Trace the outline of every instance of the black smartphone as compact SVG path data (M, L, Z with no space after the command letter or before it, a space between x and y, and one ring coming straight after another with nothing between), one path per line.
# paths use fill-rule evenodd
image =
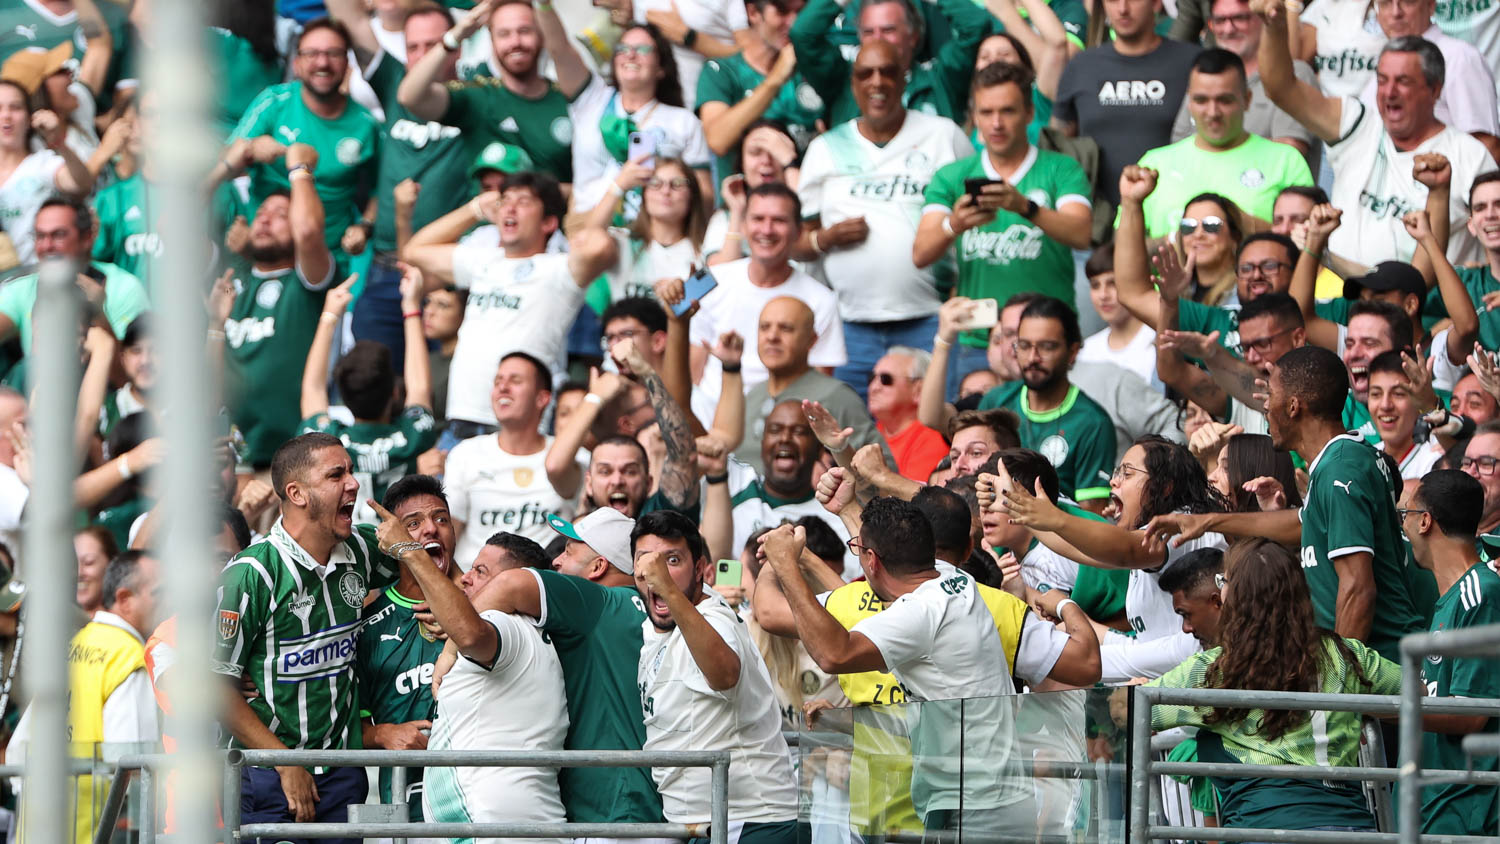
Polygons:
M993 184L1004 184L1004 180L981 178L970 178L965 180L965 191L976 204L978 202L985 186Z

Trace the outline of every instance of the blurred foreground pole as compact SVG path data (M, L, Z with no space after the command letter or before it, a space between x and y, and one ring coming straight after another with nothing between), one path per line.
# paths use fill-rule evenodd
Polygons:
M167 589L163 617L177 615L176 657L171 684L172 715L163 726L178 742L168 783L172 789L176 840L191 842L213 842L219 770L213 751L213 730L221 681L209 671L210 646L218 639L210 624L218 572L222 565L210 549L211 523L218 513L211 421L220 404L206 365L205 342L207 321L203 303L214 276L209 267L208 198L200 186L220 152L207 118L212 86L224 69L207 65L202 0L152 0L142 91L155 113L155 120L143 119L150 172L160 190L160 230L165 249L157 265L155 279L161 401L164 408L161 434L169 445L161 472L165 521L155 543Z
M79 328L81 297L76 281L77 267L67 259L48 259L39 267L32 348L27 352L28 382L34 392L27 425L33 449L32 476L21 570L28 588L24 604L27 635L23 655L23 677L30 699L30 734L23 791L24 841L30 844L62 844L73 841L74 815L68 810L73 787L67 771L69 750L66 731L68 688L67 658L76 610L77 561L71 542L74 516L72 482L79 468L74 449L73 432L80 377Z

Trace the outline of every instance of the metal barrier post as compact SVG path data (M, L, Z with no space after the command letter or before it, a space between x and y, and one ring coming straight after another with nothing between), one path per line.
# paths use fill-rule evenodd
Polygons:
M1152 698L1150 689L1137 685L1132 691L1134 706L1131 711L1130 777L1129 826L1129 839L1132 844L1146 844L1148 827L1150 822L1150 796L1148 770L1150 757L1151 719Z
M1419 839L1421 824L1421 812L1420 757L1422 741L1422 720L1421 699L1426 695L1420 674L1421 658L1408 647L1411 640L1406 638L1401 645L1402 689L1399 720L1398 795L1398 824L1399 840L1404 844L1415 844Z
M392 802L406 807L408 814L406 818L410 818L409 799L407 793L407 775L408 769L404 766L398 766L391 767L391 782L390 786ZM406 844L406 838L397 838L393 840L393 844Z
M712 781L710 844L727 844L728 826L728 759L721 759L714 762L711 769Z
M223 838L224 844L236 844L239 838L238 830L241 824L240 785L240 767L237 755L232 752L226 756L223 768L222 799Z

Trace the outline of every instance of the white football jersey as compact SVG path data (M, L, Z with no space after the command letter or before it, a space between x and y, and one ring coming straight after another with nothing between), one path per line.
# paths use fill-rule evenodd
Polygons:
M545 459L554 437L545 437L542 449L530 455L514 455L500 449L497 434L487 434L462 441L451 450L447 458L444 486L452 516L463 523L464 529L458 540L454 558L465 572L487 539L497 532L511 532L530 538L544 546L557 535L548 525L547 516L554 513L571 522L576 510L575 501L561 497L552 486L545 471Z

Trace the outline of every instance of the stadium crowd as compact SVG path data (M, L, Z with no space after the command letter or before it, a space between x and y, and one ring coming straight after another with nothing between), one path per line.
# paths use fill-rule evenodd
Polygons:
M730 844L797 841L801 776L844 788L854 833L988 828L1022 835L1071 829L1011 763L1048 734L1050 759L1096 760L1109 706L1027 722L1017 701L1067 689L1096 701L1127 685L1398 694L1401 636L1500 623L1500 110L1500 6L1450 0L908 0L210 0L203 39L220 151L202 189L214 263L201 277L218 420L213 495L220 584L213 624L226 744L254 748L730 750ZM75 426L79 628L70 655L69 731L85 754L156 743L173 697L175 622L159 599L157 469L163 458L157 376L159 261L174 244L146 147L169 92L137 84L152 32L149 0L3 0L0 30L0 547L14 586L0 593L11 762L24 759L29 721L13 666L24 639L25 516L33 472L28 413L39 261L65 257L78 267L80 389ZM377 792L431 821L708 822L707 768L414 768L405 795L353 768L245 768L243 821L339 821ZM1194 736L1187 758L1236 763L1355 764L1361 741L1357 714L1160 706L1152 727ZM1193 807L1230 827L1371 831L1376 823L1356 782L1214 778L1194 784ZM892 742L910 757L904 795L873 762L792 754L783 735L853 707L856 742ZM1423 791L1424 832L1499 835L1496 789L1452 783ZM1500 697L1500 659L1451 658L1422 664L1430 696ZM1484 716L1427 716L1422 765L1464 770L1463 736L1500 728ZM104 791L80 781L78 817L96 817Z

